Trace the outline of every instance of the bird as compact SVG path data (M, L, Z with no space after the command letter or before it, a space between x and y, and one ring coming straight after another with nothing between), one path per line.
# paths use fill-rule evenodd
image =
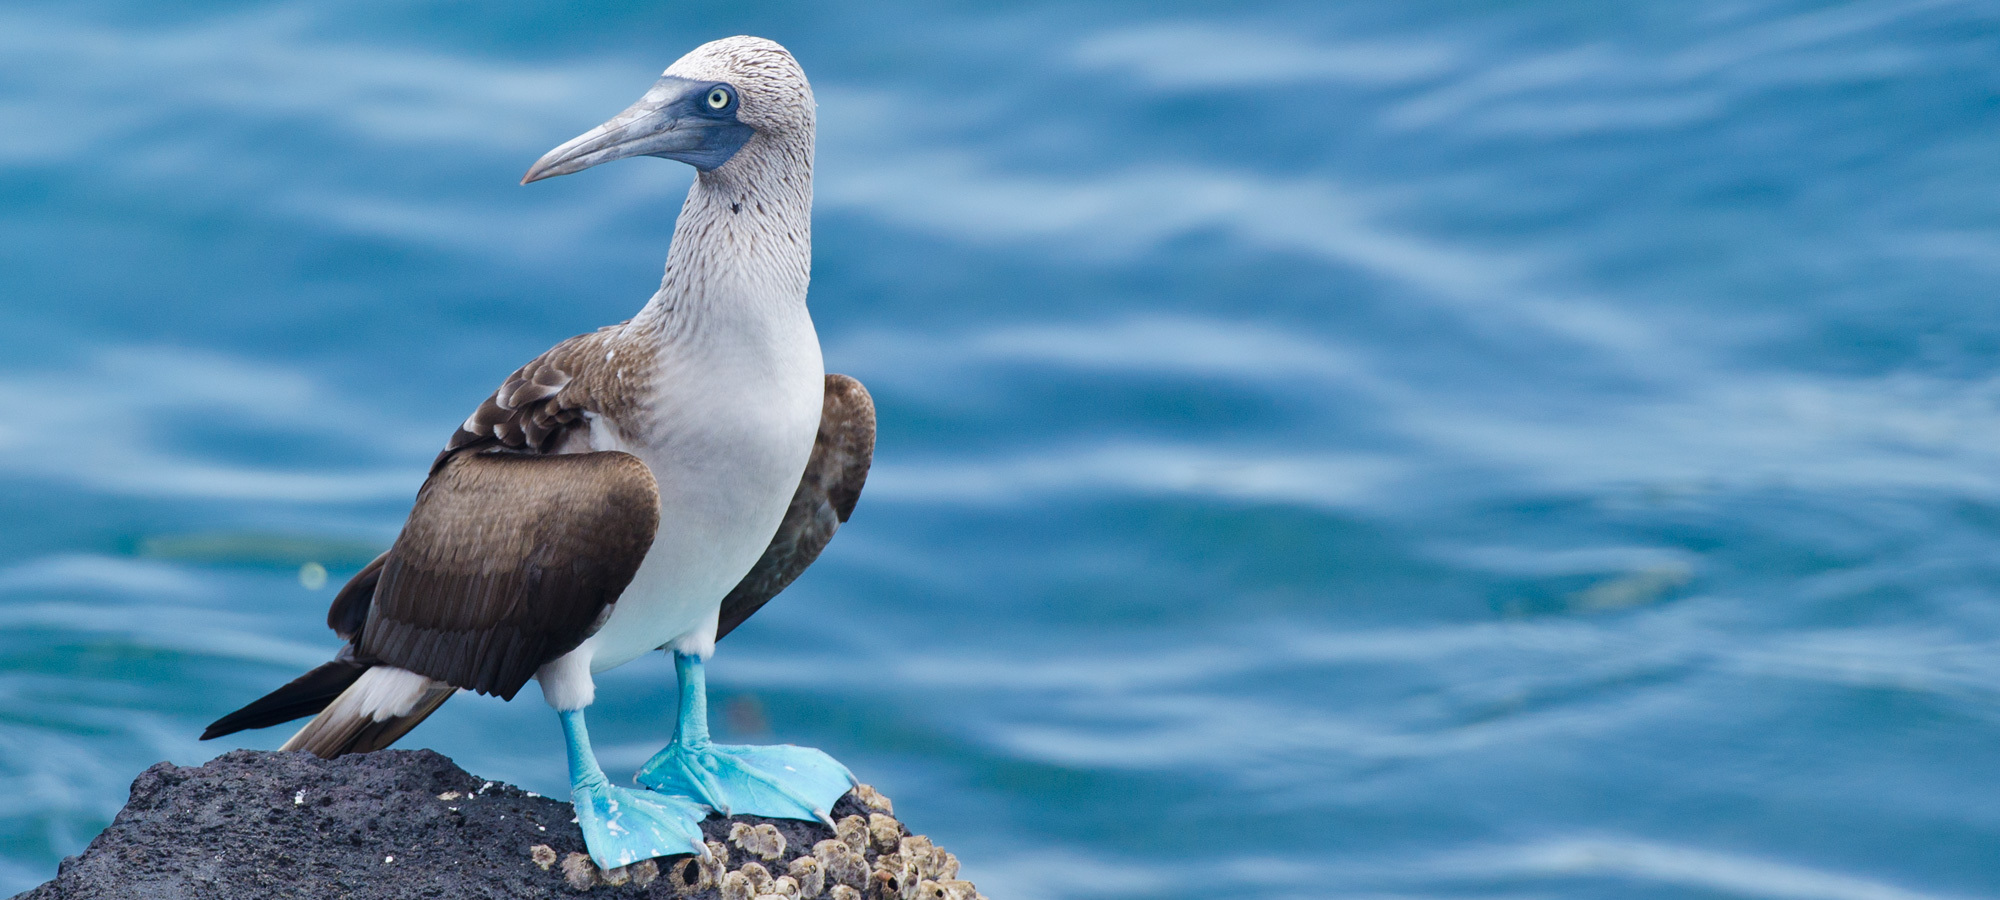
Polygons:
M283 747L328 757L387 748L462 689L511 699L533 678L563 727L577 817L593 860L607 869L658 856L708 853L697 824L712 812L829 822L830 807L857 782L847 768L822 751L789 745L750 746L714 744L707 726L705 666L717 643L800 575L852 513L866 479L875 443L875 404L858 380L826 372L806 297L810 272L812 181L816 104L804 71L789 50L767 39L739 36L708 42L679 58L630 108L540 157L521 180L523 185L627 157L652 156L688 163L697 171L677 219L660 288L630 320L562 341L513 373L458 427L437 456L392 547L346 582L331 602L327 623L345 643L334 659L208 726L203 740L314 715ZM611 785L591 750L583 712L595 699L594 675L657 650L672 654L680 692L673 740L637 772L637 789Z

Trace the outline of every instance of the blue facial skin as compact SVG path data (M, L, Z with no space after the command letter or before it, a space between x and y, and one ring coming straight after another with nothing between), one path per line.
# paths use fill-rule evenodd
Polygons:
M674 122L674 130L690 129L697 141L693 147L668 149L645 155L684 162L705 173L726 163L752 137L753 129L737 120L740 99L735 87L723 82L702 82L665 75L656 82L655 91L679 94L676 98L660 105L659 114ZM726 98L720 107L711 102L719 90Z
M653 156L687 163L702 172L712 171L732 158L754 134L752 127L738 120L741 99L733 84L663 76L638 101L613 118L542 156L523 178L523 184L575 172L629 156Z

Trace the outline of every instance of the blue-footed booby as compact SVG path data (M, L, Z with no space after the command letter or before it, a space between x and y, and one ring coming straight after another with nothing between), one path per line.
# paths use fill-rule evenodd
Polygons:
M334 598L327 623L347 643L335 659L209 726L204 739L315 715L284 747L327 757L386 748L461 689L512 698L533 677L566 734L575 806L593 858L608 869L656 856L707 852L696 824L710 812L821 820L854 782L846 769L821 751L792 746L727 746L709 741L703 672L715 643L796 578L852 512L873 455L874 409L867 392L851 377L826 374L807 305L815 102L802 68L784 48L765 39L734 37L705 44L675 62L636 104L540 158L523 184L634 155L688 162L698 171L678 218L661 287L631 320L564 341L515 372L463 423L438 456L393 547L351 579ZM594 675L660 648L672 653L681 691L674 740L638 772L638 790L611 785L590 750L583 712L594 701Z

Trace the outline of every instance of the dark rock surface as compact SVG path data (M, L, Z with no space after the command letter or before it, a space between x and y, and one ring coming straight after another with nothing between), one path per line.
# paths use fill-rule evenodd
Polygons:
M622 897L754 898L788 896L834 900L974 900L972 885L955 879L957 861L889 818L888 800L863 787L842 798L833 811L841 836L819 823L713 816L702 825L723 867L683 856L650 861L605 874L588 862L570 804L472 776L436 752L392 750L325 761L306 754L238 750L194 768L159 763L138 776L126 806L81 855L64 859L56 878L15 900L86 900L141 897L174 900L481 898Z

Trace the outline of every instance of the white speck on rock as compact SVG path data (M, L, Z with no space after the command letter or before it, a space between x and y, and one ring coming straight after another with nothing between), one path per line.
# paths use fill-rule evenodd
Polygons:
M300 790L294 793L293 802L294 806L303 805L305 793L304 790Z

